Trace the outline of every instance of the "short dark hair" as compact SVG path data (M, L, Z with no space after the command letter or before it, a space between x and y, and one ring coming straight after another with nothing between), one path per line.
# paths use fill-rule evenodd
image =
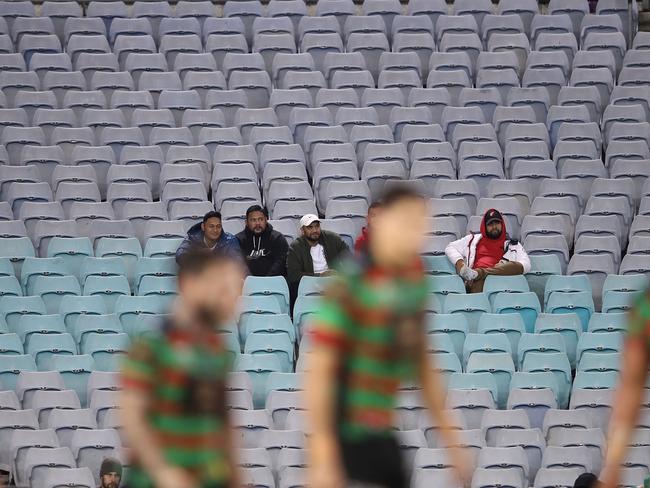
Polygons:
M203 216L202 223L204 224L211 218L217 218L222 221L222 216L220 212L216 211L213 210L208 212Z
M178 261L178 268L177 272L179 277L191 275L198 275L211 265L218 264L232 258L229 258L224 252L217 250L213 250L200 247L193 247L183 254Z
M424 195L416 189L413 186L403 182L395 182L386 189L380 200L380 207L389 207L400 201L407 199L424 199Z
M368 210L370 210L380 208L382 207L383 203L381 200L375 200L369 205Z
M246 210L246 219L248 219L249 215L250 214L254 212L261 212L265 215L264 216L268 218L268 214L267 210L260 205L256 204L251 206Z

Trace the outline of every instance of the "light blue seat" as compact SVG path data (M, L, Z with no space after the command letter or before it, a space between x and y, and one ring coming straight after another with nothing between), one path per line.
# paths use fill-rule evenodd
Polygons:
M528 282L530 290L536 293L541 302L543 301L544 293L549 277L553 275L560 275L562 272L561 264L558 257L554 254L548 255L528 255L531 262L531 269L525 276Z
M462 314L432 314L428 316L426 324L426 333L435 335L442 334L447 335L453 343L455 351L458 357L462 357L463 346L465 338L469 331L467 320Z
M425 312L430 315L433 314L441 314L443 309L441 299L438 295L431 294L427 294L427 299L425 303Z
M483 334L472 333L467 334L463 349L463 357L462 355L463 365L466 367L471 356L476 353L483 353L487 354L496 353L506 353L512 357L512 350L510 342L505 334Z
M517 371L512 376L510 386L511 390L517 389L524 390L535 390L548 389L553 392L556 402L560 401L561 390L557 380L553 372L549 371L535 372L523 372Z
M96 368L94 362L90 355L67 355L53 354L47 361L43 363L47 369L59 372L67 389L70 389L76 392L82 406L83 407L87 406L87 390L88 380L92 371Z
M647 278L642 274L628 274L626 275L608 275L605 279L603 286L603 298L609 291L630 292L638 291L636 292L644 291L647 287Z
M279 302L281 313L288 313L289 307L289 291L287 283L283 276L264 277L248 276L244 282L243 295L252 296L270 296L275 298ZM301 287L305 279L310 277L304 277L301 281ZM299 293L300 295L300 286Z
M172 298L177 294L177 281L175 276L152 276L150 275L142 277L138 291L140 296L158 296Z
M158 258L163 257L174 257L177 249L184 239L179 238L175 239L175 238L166 239L162 238L150 238L147 239L143 253L144 257Z
M535 334L559 333L564 339L567 354L573 368L575 368L576 362L576 349L579 338L582 333L582 325L577 315L572 313L562 314L551 314L545 313L538 316L535 326Z
M27 295L33 295L32 286L37 276L62 276L69 275L70 273L62 258L58 257L50 258L28 258L24 260L21 272L21 281L24 293Z
M284 334L276 334L254 333L247 337L244 347L244 353L253 355L258 354L273 354L277 356L282 366L282 371L289 372L293 371L294 357L294 346L290 339Z
M177 266L174 257L141 257L137 263L135 273L135 279L133 285L133 289L134 293L137 293L142 279L146 276L154 276L158 277L163 276L176 276L177 270Z
M437 276L444 275L456 275L456 271L454 267L449 260L444 254L439 256L422 256L426 274Z
M566 346L562 335L556 332L548 332L544 334L534 334L526 333L522 335L518 347L518 369L521 370L522 365L527 354L532 352L545 353L556 353L560 352L566 354Z
M317 277L305 276L301 278L298 289L298 296L321 296L325 291L327 287L333 280L329 277Z
M500 276L488 275L485 280L483 291L487 296L491 304L494 304L495 295L500 292L517 293L523 293L531 291L524 275L506 276Z
M66 327L71 327L75 322L79 316L86 316L107 314L108 310L104 301L100 296L76 296L70 295L62 297L59 308L59 314L63 317Z
M500 314L484 313L479 320L477 332L480 334L504 334L510 342L513 358L517 364L517 356L518 346L521 336L525 331L522 317L518 314Z
M428 278L429 293L437 296L444 307L445 298L450 294L466 294L465 286L462 279L457 275L444 275L442 276L436 276Z
M57 334L46 334L37 333L32 334L26 347L26 353L30 354L34 356L38 369L42 371L48 362L50 357L55 354L60 355L64 354L69 355L77 354L77 348L71 335L67 333Z
M124 332L119 320L115 314L104 314L98 315L79 316L75 321L72 326L68 328L80 350L83 349L87 340L91 335L100 334L116 334Z
M114 312L118 318L124 330L131 338L135 338L141 331L142 327L142 320L145 316L166 313L167 309L162 301L157 296L135 296L123 295L118 297L115 303Z
M133 276L138 259L143 256L142 248L138 239L134 237L126 238L115 238L103 237L95 241L95 257L118 257L123 260L128 273L127 276L133 282Z
M629 312L633 307L641 292L637 291L624 291L610 290L602 295L602 313L622 313Z
M13 276L0 276L0 298L12 296L16 297L23 296L23 292L18 279Z
M467 373L488 373L494 376L497 386L497 404L499 408L505 408L509 392L511 377L515 370L515 366L510 353L494 353L476 352L469 357L466 368Z
M231 355L230 359L233 363L241 353L241 344L239 340L238 334L234 331L230 330L221 330L216 333L221 339L224 345L225 350Z
M111 372L120 370L123 358L129 348L130 342L127 334L123 333L117 334L91 334L87 339L81 351L82 354L90 354L93 358L95 362L97 370Z
M521 315L525 326L525 330L530 332L534 330L534 326L537 316L541 311L541 306L536 294L532 292L520 293L514 293L502 292L497 294L494 300L494 312L500 314L517 313Z
M1 258L0 259L0 276L15 276L15 271L10 258L8 257L3 257Z
M24 354L23 342L19 336L15 333L6 333L4 334L0 334L0 356L13 355L19 355Z
M130 296L131 291L128 280L125 276L99 276L93 275L87 277L83 290L83 294L87 296L100 296L105 302L109 312L113 312L115 308L115 303L119 296Z
M8 330L15 330L19 320L22 315L42 315L47 313L45 304L41 298L37 296L6 296L0 299L0 314L4 317Z
M272 315L264 314L253 314L248 316L245 322L245 327L240 328L241 338L242 342L246 342L250 335L259 333L268 334L281 334L287 336L292 343L296 344L296 333L295 328L290 318L287 314L277 314Z
M620 372L621 366L621 353L606 353L584 352L578 365L578 371L593 372Z
M453 342L449 336L445 334L429 334L426 338L426 349L427 353L432 354L440 354L449 353L456 354Z
M299 337L302 337L305 325L309 320L310 317L319 310L320 306L321 298L317 296L299 296L296 300L293 311L293 320Z
M544 303L546 308L548 304L551 294L558 292L563 293L572 293L585 291L591 293L591 284L588 277L585 275L555 275L548 279L544 294Z
M458 356L454 353L442 352L444 353L437 353L430 355L433 362L433 367L442 374L443 377L446 381L450 375L454 373L463 373L462 365Z
M467 320L470 331L476 331L479 320L482 314L491 312L491 307L487 295L483 293L468 294L452 293L445 297L443 309L446 314L456 314L464 316Z
M618 372L611 371L605 372L594 372L578 371L573 382L573 389L611 389L615 388L618 382Z
M593 333L587 332L581 335L577 348L576 359L579 363L580 362L582 355L586 352L601 354L608 353L618 353L622 352L623 344L623 334L619 332L611 332Z
M496 403L498 398L498 390L495 377L489 373L454 373L449 377L448 388L450 390L489 390L495 403Z
M240 318L239 316L240 327L246 327L247 316L253 314L280 314L282 313L279 302L273 296L243 296L240 301Z
M571 367L566 353L547 353L531 352L526 355L522 368L526 372L552 372L557 380L560 394L558 404L562 408L567 408L571 384Z
M18 355L7 355L2 357L2 361L0 361L0 382L3 386L4 389L15 390L18 376L21 371L37 371L37 369L34 357L28 354L20 354Z
M15 331L18 335L25 346L27 346L33 334L51 334L53 335L67 332L62 317L57 314L51 314L49 315L23 315L19 320Z
M33 290L34 295L40 296L43 300L49 314L58 313L61 301L63 297L72 295L77 296L81 295L81 289L77 280L74 276L40 276L35 279Z
M9 258L13 266L15 276L20 276L21 274L22 263L26 257L34 257L36 256L34 247L31 240L27 237L23 237L9 238L0 238L0 258Z
M588 325L591 315L594 311L594 303L591 291L578 291L580 292L563 293L555 292L550 295L546 308L546 313L561 314L574 313L579 317L583 331L587 330Z
M169 315L165 313L158 314L142 314L137 317L134 325L130 326L130 337L134 339L141 336L156 336L160 334L164 321L169 319Z
M109 277L122 276L127 276L127 271L124 261L117 257L88 257L83 260L79 277L81 285L85 285L86 281L89 276Z
M82 264L84 259L94 255L92 245L90 241L87 237L53 237L50 241L47 251L47 257L59 257L64 261L66 268L70 274L78 276Z
M272 372L268 376L265 388L265 394L267 397L269 393L273 391L291 391L289 392L302 391L304 388L304 376L299 373L294 373Z
M619 331L623 332L627 330L627 322L628 318L626 313L619 312L615 313L606 313L596 312L591 315L588 326L588 332L610 332Z
M266 400L265 389L268 376L274 372L284 372L281 361L277 355L264 353L254 354L245 354L239 355L234 364L234 371L242 371L248 373L252 383L254 405L260 405L260 409L264 405Z

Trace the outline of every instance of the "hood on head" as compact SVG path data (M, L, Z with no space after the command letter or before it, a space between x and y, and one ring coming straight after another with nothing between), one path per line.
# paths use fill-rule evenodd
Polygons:
M480 230L483 238L489 239L486 232L487 222L493 220L497 219L501 221L502 227L502 232L497 240L504 240L507 233L506 224L505 220L502 215L498 210L494 209L488 209L484 215L481 224Z

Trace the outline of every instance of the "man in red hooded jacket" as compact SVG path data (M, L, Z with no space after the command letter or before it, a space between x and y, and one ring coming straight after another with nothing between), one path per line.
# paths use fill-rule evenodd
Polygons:
M470 293L477 293L482 292L485 278L489 275L515 275L527 273L530 269L530 260L523 246L516 240L509 238L506 231L506 223L499 211L495 209L490 209L485 214L481 223L481 234L472 233L447 245L445 253L465 282L467 289Z

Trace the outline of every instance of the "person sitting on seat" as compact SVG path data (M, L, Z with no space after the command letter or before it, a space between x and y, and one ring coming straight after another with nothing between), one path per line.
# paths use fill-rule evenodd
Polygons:
M188 231L187 236L180 245L176 252L176 260L178 264L183 256L191 250L202 249L209 249L215 253L225 253L231 257L242 258L239 243L236 237L229 233L223 230L221 213L216 211L210 211L204 215L202 222L195 224Z
M265 209L258 205L253 205L246 210L246 224L244 230L235 236L243 253L250 276L282 276L286 274L286 257L288 249L288 244L284 236L279 232L273 229L272 225L268 223L268 215Z
M528 272L531 266L529 258L523 246L518 240L509 238L506 231L506 224L500 212L495 209L490 209L485 214L481 223L481 234L472 233L447 245L445 249L445 253L450 262L455 266L457 272L463 279L469 293L480 293L483 289L485 278L489 275L520 275Z

